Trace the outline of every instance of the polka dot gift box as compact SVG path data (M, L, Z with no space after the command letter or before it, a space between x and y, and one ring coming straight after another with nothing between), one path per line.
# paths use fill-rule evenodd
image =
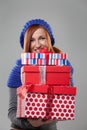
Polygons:
M17 115L17 117L28 118L41 118L45 120L45 119L62 120L73 120L75 117L75 102L76 88L74 87L55 86L41 85L32 85L31 83L31 85L19 87L17 91L18 97Z

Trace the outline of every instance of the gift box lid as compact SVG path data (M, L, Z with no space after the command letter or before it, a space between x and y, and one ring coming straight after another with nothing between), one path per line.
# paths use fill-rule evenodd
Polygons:
M39 73L40 71L40 69L45 69L46 67L46 72L50 72L48 73L52 72L50 73L55 72L55 73L59 72L63 73L64 72L69 73L70 71L70 66L36 66L24 65L26 66L22 66L21 70L22 74L24 72L31 72L31 73L33 72L36 73L34 72Z
M22 96L23 98L27 92L31 92L32 94L32 92L37 93L44 93L49 95L50 94L56 94L65 95L63 94L68 95L76 95L76 87L72 86L74 87L68 86L56 86L42 85L34 85L32 84L28 85L24 86L24 85L18 88L17 89L17 94Z

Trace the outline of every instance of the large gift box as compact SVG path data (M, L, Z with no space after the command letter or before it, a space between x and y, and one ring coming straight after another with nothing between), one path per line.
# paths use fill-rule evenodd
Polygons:
M75 117L75 101L76 89L75 87L71 87L67 86L68 87L60 86L55 86L41 85L37 85L29 84L31 85L22 86L17 89L18 100L17 101L17 117L26 118L41 118L45 120L45 119L62 120L73 120Z
M21 71L22 84L28 85L29 83L36 84L41 84L56 85L62 85L66 86L67 84L69 87L70 83L70 66L34 66L24 65L26 66L22 66Z

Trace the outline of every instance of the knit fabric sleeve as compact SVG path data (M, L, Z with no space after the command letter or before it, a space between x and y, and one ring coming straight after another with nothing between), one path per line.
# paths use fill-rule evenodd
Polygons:
M16 88L22 85L21 80L21 65L22 67L21 63L21 59L18 59L16 62L15 66L13 67L8 77L7 82L7 86L9 87Z
M73 77L74 69L69 60L67 60L67 65L70 66L70 85L73 86L74 86L74 82Z

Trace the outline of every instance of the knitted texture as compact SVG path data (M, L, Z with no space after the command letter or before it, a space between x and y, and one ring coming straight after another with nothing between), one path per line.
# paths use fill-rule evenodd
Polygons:
M71 74L70 78L70 82L71 86L74 86L74 82L73 77L74 69L71 64L69 60L67 60L67 65L70 66L70 74Z
M44 27L46 29L50 36L52 45L54 45L55 41L54 37L52 33L52 30L49 24L45 21L41 19L35 19L28 21L24 26L20 34L20 44L23 49L24 43L24 36L26 31L30 26L35 25L40 25Z
M22 85L21 80L21 65L22 67L21 63L21 59L20 59L16 61L16 64L11 71L11 72L8 78L7 82L7 86L12 88L16 88Z

